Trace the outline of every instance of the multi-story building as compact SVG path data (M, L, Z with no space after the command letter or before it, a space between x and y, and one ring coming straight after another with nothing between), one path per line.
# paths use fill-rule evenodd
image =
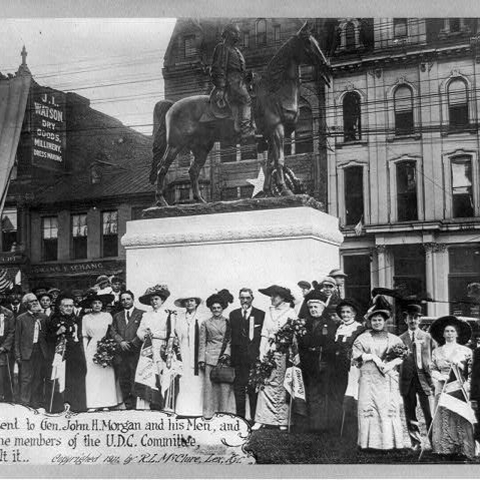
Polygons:
M478 48L476 19L343 18L339 19L309 19L331 64L332 84L329 89L318 82L313 71L306 66L302 71L302 114L296 131L287 142L287 161L306 183L308 192L325 203L327 212L338 217L346 240L341 249L341 265L348 274L347 293L364 304L368 303L371 288L377 286L400 288L409 293L426 293L437 302L429 302L425 314L436 315L448 313L479 315L476 306L464 302L467 283L480 280L480 185L478 115L480 98L477 93ZM208 68L214 46L220 39L221 28L229 19L177 21L165 58L164 71L166 97L173 100L186 96L211 91ZM264 158L261 151L252 157L235 147L220 143L213 150L204 173L205 185L213 199L247 197L252 193L245 179L254 177ZM236 19L242 31L242 46L248 68L261 72L275 49L302 25L303 20L260 18L256 19ZM171 174L172 199L189 201L190 197L186 172L190 160L188 155L178 160Z
M152 205L154 201L154 189L148 179L151 162L151 139L125 126L121 122L90 107L89 100L74 93L67 93L42 86L32 81L14 169L3 212L0 242L0 275L22 283L25 289L42 285L63 288L86 288L92 286L99 274L114 274L125 275L125 251L121 244L127 221L133 218L140 218L142 209Z
M466 296L466 284L480 280L480 191L478 112L479 108L476 37L477 19L414 19L402 18L354 19L336 20L336 42L331 45L332 87L327 93L327 122L330 132L328 158L328 212L339 217L346 238L342 248L342 264L349 276L349 293L362 292L371 286L402 288L410 293L427 293L438 302L428 303L427 314L434 315L453 313L479 316L478 307L461 302Z

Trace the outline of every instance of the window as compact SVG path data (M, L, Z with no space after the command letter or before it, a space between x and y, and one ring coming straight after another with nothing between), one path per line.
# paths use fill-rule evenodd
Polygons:
M295 154L313 152L313 125L312 112L309 107L304 106L300 108L300 113L298 121L295 132Z
M344 141L347 142L359 140L361 139L361 104L360 95L356 92L349 92L345 94L343 101L343 110L344 132Z
M222 163L229 162L235 162L237 158L237 146L235 142L231 140L221 140L220 145L220 159Z
M353 22L348 22L345 28L346 42L346 50L355 49L356 45L355 34L356 36L355 27L355 26Z
M471 157L463 156L461 157L456 157L451 160L452 198L453 218L465 217L470 217L474 216L473 201L472 167Z
M118 211L106 211L102 213L102 253L103 257L114 257L118 255Z
M461 25L460 18L450 18L449 21L449 29L450 33L460 32L461 28Z
M254 189L255 188L251 185L240 186L240 198L251 198Z
M16 210L12 210L4 209L2 216L2 252L8 252L12 251L12 247L17 243L17 214Z
M268 45L267 44L267 27L266 20L264 19L260 19L257 23L257 35L256 42L259 47Z
M364 211L363 184L363 167L356 166L346 168L344 172L345 186L345 213L346 225L355 225L359 222L363 215Z
M182 202L188 202L190 199L190 185L179 185L179 201Z
M87 214L76 214L72 216L72 255L73 259L83 259L87 258Z
M55 216L48 217L42 217L42 261L53 261L57 260L58 242L58 218Z
M417 201L417 189L416 166L416 161L403 161L398 163L397 164L396 169L397 191L397 217L398 221L418 220Z
M395 135L404 135L414 133L413 95L411 88L405 85L397 87L394 94L395 129Z
M462 79L453 79L448 86L448 104L449 124L451 128L455 129L464 127L469 124L468 98L467 89L467 83Z
M467 286L471 283L476 282L480 282L480 244L474 246L465 246L451 247L448 249L449 257L449 292L450 310L451 314L463 316L479 317L480 313L479 304L471 304L471 299L467 298Z
M412 295L422 295L426 290L426 271L425 250L422 245L404 245L400 246L391 246L394 262L394 288L400 290L405 296ZM407 327L403 321L397 321L397 332L405 331ZM402 320L402 313L400 310L400 306L396 301L396 313L395 317Z
M224 200L235 200L238 198L238 194L237 187L227 187L222 189L221 194L221 199Z
M403 39L407 37L407 18L394 18L393 21L394 35L394 39L396 40Z
M343 255L343 264L344 270L348 277L347 281L345 284L345 297L354 299L358 303L364 313L368 309L371 289L370 260L370 254L364 255Z
M281 38L280 39L281 26L279 25L274 25L273 30L274 38L274 42L280 42Z
M188 58L195 57L197 53L195 35L189 35L184 37L184 58Z

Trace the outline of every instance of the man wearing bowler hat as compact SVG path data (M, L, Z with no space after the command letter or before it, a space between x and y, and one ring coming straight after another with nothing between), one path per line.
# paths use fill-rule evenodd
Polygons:
M329 272L329 277L331 277L335 280L337 287L339 295L342 299L345 298L345 281L348 276L342 269L334 269Z
M420 303L412 302L405 305L403 313L405 322L409 330L399 336L410 351L401 366L399 381L400 392L403 398L407 426L413 450L421 449L421 439L418 420L416 414L417 400L418 396L428 431L432 420L430 403L433 399L434 391L430 368L432 357L432 351L437 345L430 335L419 328L422 315L422 309Z

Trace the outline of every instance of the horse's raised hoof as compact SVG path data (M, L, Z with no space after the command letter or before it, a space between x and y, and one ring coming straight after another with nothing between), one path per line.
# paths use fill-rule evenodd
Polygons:
M166 200L163 196L160 196L156 198L156 201L155 206L158 207L164 207L169 206L169 205Z

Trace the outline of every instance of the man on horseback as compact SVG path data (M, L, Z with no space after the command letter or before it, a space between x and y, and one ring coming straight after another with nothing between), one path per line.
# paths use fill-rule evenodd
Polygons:
M231 109L235 124L235 131L241 135L242 140L247 142L255 137L255 130L252 124L252 118L251 99L247 87L245 79L246 75L245 60L239 48L236 46L240 39L240 30L238 26L234 24L228 24L224 29L222 33L223 41L217 44L214 51L211 69L211 76L214 87L211 96L211 101L215 102L218 108L224 109L227 99Z

